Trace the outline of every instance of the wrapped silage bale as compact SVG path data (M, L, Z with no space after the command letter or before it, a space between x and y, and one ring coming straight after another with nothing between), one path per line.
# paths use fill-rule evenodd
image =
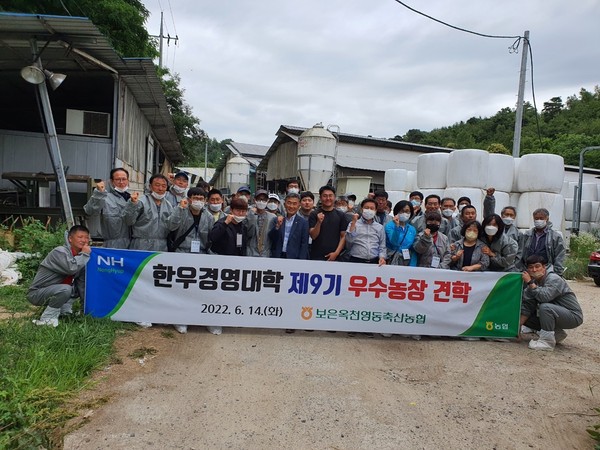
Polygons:
M443 197L448 197L453 198L456 202L461 197L465 196L470 198L472 205L476 208L477 214L477 220L482 221L483 219L483 199L485 195L485 191L481 189L465 187L450 187L445 189Z
M518 228L533 228L533 211L539 208L544 208L548 210L550 214L549 220L553 223L553 229L557 231L561 230L564 217L564 207L565 205L564 198L559 194L544 192L523 192L519 199L517 221Z
M405 169L389 169L385 171L384 180L384 189L389 192L390 191L409 191L408 184L408 171Z
M600 201L592 201L590 223L596 223L600 222Z
M568 181L569 187L569 191L570 195L566 198L575 198L575 197L576 186L578 186L578 182L574 182L570 181L569 183Z
M521 193L518 189L518 173L520 165L521 158L514 158L514 164L513 179L513 183L511 191L511 193Z
M522 193L527 192L545 192L559 194L562 189L564 178L564 159L558 155L541 153L537 154L529 154L522 156L519 164L518 177L518 191Z
M408 200L409 192L405 191L397 191L385 190L388 194L388 199L392 204L392 211L395 204L401 200Z
M406 190L410 192L417 190L417 172L415 171L408 171L407 176L407 188Z
M574 191L570 190L570 185L569 181L565 181L567 180L563 181L563 186L560 193L565 199L572 198L574 197L573 192Z
M514 206L516 205L511 205L510 200L510 194L506 192L502 192L496 191L494 194L495 202L496 200L495 207L495 213L499 215L504 207L509 206Z
M496 189L496 191L509 192L512 190L514 177L514 159L512 156L503 154L489 154L487 187L492 187Z
M450 153L448 160L447 173L446 179L448 188L454 188L459 187L484 189L489 186L487 182L489 165L489 154L487 151L474 149L467 149L463 150L456 150Z
M425 205L425 198L430 195L437 195L441 198L445 197L444 196L444 189L419 189L419 190L423 195L423 208Z
M509 194L510 198L509 202L510 206L514 206L512 207L518 208L518 205L521 193L512 192ZM517 212L518 214L518 209Z
M419 155L417 162L417 185L419 189L446 189L446 178L449 155L448 153L429 153Z
M565 198L564 200L565 204L564 211L565 220L568 221L572 221L573 219L573 215L574 199L570 198Z
M582 183L582 188L581 199L584 200L594 201L598 201L598 191L596 183Z
M584 200L581 201L580 222L590 222L592 218L592 201Z

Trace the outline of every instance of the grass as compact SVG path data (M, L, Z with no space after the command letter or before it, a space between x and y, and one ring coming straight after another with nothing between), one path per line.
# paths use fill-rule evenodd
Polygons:
M588 266L590 254L594 251L600 249L600 239L592 234L583 232L576 236L571 236L570 241L570 251L565 264L566 269L564 275L566 279L582 279L588 276Z
M130 329L131 325L104 319L96 319L86 316L78 316L63 320L58 328L34 326L31 322L32 314L0 321L0 449L17 449L60 446L61 436L55 434L75 413L67 402L89 383L89 378L93 371L114 360L113 344L116 337ZM9 311L22 312L29 309L24 286L0 288L0 305Z

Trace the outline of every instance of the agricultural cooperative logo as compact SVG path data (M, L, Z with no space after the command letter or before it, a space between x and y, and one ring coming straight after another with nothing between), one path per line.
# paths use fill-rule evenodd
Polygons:
M123 257L105 256L97 255L97 271L100 272L110 274L123 274L124 270L125 262Z

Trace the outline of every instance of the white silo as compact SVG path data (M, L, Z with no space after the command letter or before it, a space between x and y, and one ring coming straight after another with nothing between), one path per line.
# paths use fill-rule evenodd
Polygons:
M298 152L297 152L299 176L306 190L314 193L318 193L320 187L327 184L333 173L335 163L336 139L329 131L325 130L322 124L318 123L311 128L306 130L299 136L298 143Z
M227 185L232 193L235 193L240 187L249 185L250 167L250 163L242 157L237 156L228 160L225 167L226 175Z

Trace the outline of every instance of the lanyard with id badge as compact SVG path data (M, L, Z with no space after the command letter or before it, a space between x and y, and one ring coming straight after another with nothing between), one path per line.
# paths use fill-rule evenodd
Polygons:
M436 242L433 242L433 248L435 249L436 255L434 255L432 256L431 267L434 268L439 268L441 260L440 255L439 257L439 252L437 247Z

